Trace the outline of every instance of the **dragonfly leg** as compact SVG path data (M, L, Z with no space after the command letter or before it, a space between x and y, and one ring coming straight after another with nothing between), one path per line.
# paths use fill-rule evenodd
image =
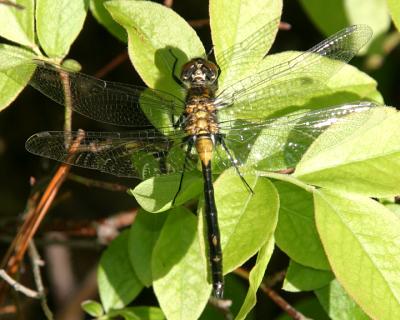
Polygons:
M183 87L183 84L180 78L175 74L177 62L178 62L178 58L175 55L171 49L169 49L170 54L173 56L174 60L173 66L172 69L172 76L175 82L179 85Z
M194 141L193 137L189 137L188 141L187 142L187 150L185 156L185 158L181 175L178 189L174 197L172 202L172 206L174 205L177 197L181 190L183 182L184 174L186 167L189 155L190 155L194 142Z
M226 144L223 136L221 135L218 136L218 141L221 145L227 154L228 157L232 165L235 169L246 188L251 194L255 194L253 190L243 176L238 167L236 159L234 159L234 158Z

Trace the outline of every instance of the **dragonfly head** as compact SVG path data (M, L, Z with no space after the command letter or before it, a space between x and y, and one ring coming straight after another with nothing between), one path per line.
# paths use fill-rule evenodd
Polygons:
M208 85L206 86L215 85L218 77L218 67L213 63L209 61L202 58L195 58L186 63L182 68L181 77L182 82L186 87L201 86Z

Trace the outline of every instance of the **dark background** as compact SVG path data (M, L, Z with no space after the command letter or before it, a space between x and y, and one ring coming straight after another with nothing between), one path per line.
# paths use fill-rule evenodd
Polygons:
M35 132L49 130L63 130L63 108L31 88L27 87L14 103L0 114L0 249L4 252L12 238L16 233L18 223L22 216L31 191L30 177L34 177L39 181L44 181L51 177L57 167L57 163L32 155L25 151L24 144L26 139ZM45 223L37 238L42 239L46 229L51 228L53 221L79 221L83 219L96 219L109 216L118 212L136 207L134 198L122 192L111 192L96 188L90 188L68 180L62 187L58 197L50 211ZM68 57L75 59L82 64L82 72L92 75L119 54L126 51L126 45L113 37L101 26L94 19L89 12L82 32L74 44ZM312 24L296 1L285 1L282 20L291 24L292 28L288 31L280 31L272 52L288 50L305 50L325 38ZM366 70L366 58L355 58L352 63L368 73L378 81L379 87L387 105L400 106L400 49L398 45L384 60L382 66L374 71ZM76 279L84 279L87 274L96 264L101 252L101 246L95 245L91 248L71 248L72 265ZM208 3L200 0L176 0L172 8L187 20L208 18ZM104 77L105 79L136 84L143 84L128 60ZM139 181L131 179L121 179L89 170L73 168L74 173L99 180L117 182L132 187ZM83 128L87 130L119 130L95 122L74 114L73 119L74 128ZM42 317L38 303L22 299L28 319L38 319ZM280 309L262 297L257 312L262 320L267 308L269 314L280 314ZM196 29L207 49L211 48L210 31L208 25ZM271 265L273 270L280 270L287 264L285 258L278 254L274 256ZM157 304L149 290L140 295L139 304ZM52 296L50 291L50 305L56 310L60 307ZM285 295L291 301L302 298L302 295Z

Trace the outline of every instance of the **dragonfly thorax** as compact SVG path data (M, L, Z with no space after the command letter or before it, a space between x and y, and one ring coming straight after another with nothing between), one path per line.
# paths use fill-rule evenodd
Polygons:
M196 99L196 97L192 97L192 98L186 106L185 111L185 130L187 134L192 136L210 134L217 134L219 131L216 112L216 108L212 101L212 100L205 101L200 99Z

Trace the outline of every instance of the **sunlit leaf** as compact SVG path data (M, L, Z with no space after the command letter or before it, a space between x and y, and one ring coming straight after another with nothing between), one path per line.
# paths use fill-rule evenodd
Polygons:
M10 103L14 101L15 99L24 88L24 84L27 84L34 70L33 66L23 65L21 63L32 58L33 54L28 51L17 47L4 44L0 44L0 93L1 91L0 100L0 111L7 107ZM15 78L21 79L21 81L14 81ZM18 68L14 67L18 66Z
M89 3L89 0L59 0L55 1L51 0L36 0L36 21L37 35L41 46L49 57L53 57L62 58L67 55L72 44L81 30L85 19Z
M98 268L97 280L99 288L99 293L102 304L106 312L112 309L122 308L128 304L139 294L143 287L143 285L137 277L132 267L128 258L128 250L129 232L126 230L119 235L109 246L102 256Z
M223 63L225 71L219 78L219 84L220 88L224 88L224 80L228 78L230 82L240 79L245 73L249 71L251 66L261 61L272 45L277 31L282 8L282 0L264 1L265 0L242 1L236 1L224 0L222 1L210 1L210 23L214 48L217 59L217 63ZM235 47L234 51L231 48L244 40L249 41L241 47ZM258 46L253 46L256 41ZM255 34L253 33L257 30L260 30ZM239 62L243 67L238 66Z
M307 13L315 24L325 35L329 35L344 27L355 24L365 23L372 27L374 33L374 37L376 37L387 31L390 25L390 21L388 17L388 11L386 3L386 0L371 0L367 1L351 0L323 1L315 0L300 0L300 2Z
M134 222L131 227L129 233L129 241L128 248L130 261L134 269L136 274L142 283L146 286L150 286L153 280L151 267L152 255L155 244L160 234L163 225L167 217L167 213L156 214L144 211L145 210L139 210Z
M284 283L282 289L288 291L292 292L305 291L309 291L317 289L327 285L335 276L329 271L320 270L304 266L295 262L291 260L287 271Z
M215 197L218 213L218 217L221 235L221 243L223 254L223 259L224 273L227 273L241 265L260 250L265 243L270 240L270 235L275 229L277 221L278 205L278 196L274 187L271 182L263 178L250 175L245 176L246 180L252 188L254 195L248 191L239 177L233 170L228 170L221 174L214 184L215 192ZM203 226L203 219L201 219L200 230L205 230L205 226Z
M380 107L368 111L349 116L354 120L350 124L341 126L339 131L333 126L319 137L317 141L310 147L296 168L295 175L298 179L310 184L338 189L349 192L371 196L394 196L400 193L400 175L394 173L400 171L400 129L399 125L400 115L394 108Z
M391 14L392 19L398 30L400 30L400 2L396 0L387 0L388 5L390 14Z
M90 0L90 8L91 12L98 22L104 26L108 31L120 40L127 43L127 36L126 32L123 27L122 27L114 20L112 18L110 14L104 6L104 2L108 0Z
M98 317L102 316L104 312L102 307L101 304L96 301L90 300L86 300L81 303L81 305L82 309L87 313L92 316L94 317Z
M171 208L173 199L176 195L176 205L182 204L199 195L202 190L202 181L198 174L186 173L183 182L181 189L178 194L179 187L180 175L171 175L155 177L146 180L141 183L132 190L131 193L144 210L151 212L161 212Z
M315 291L316 296L325 310L329 315L332 320L364 320L370 319L360 308L348 295L343 289L339 282L333 279L330 284L326 286Z
M314 218L314 209L312 195L301 188L285 182L280 181L274 183L279 192L280 200L280 209L278 222L275 234L276 241L278 246L282 250L293 260L303 265L317 269L329 270L330 268L327 260L316 229Z
M274 246L274 238L272 232L270 238L266 243L260 250L257 256L256 262L254 266L250 272L249 279L249 289L247 293L246 297L240 310L235 319L237 320L242 319L247 319L247 316L252 309L255 305L257 300L256 298L258 289L264 277L265 272L269 261L273 252Z
M318 231L333 272L339 282L345 290L371 318L380 319L396 319L400 317L400 256L400 219L392 212L377 202L367 197L347 194L325 189L320 189L314 193L316 223Z
M197 319L206 305L211 292L211 287L207 282L207 270L208 266L198 239L197 231L197 226L198 218L182 206L169 211L167 219L163 227L160 235L153 250L152 269L154 290L162 310L168 319L179 319L186 320Z
M11 41L30 47L36 47L35 41L34 24L34 12L35 0L19 0L18 3L19 5L23 6L23 9L18 9L12 6L1 4L0 7L0 22L1 20L0 36Z

